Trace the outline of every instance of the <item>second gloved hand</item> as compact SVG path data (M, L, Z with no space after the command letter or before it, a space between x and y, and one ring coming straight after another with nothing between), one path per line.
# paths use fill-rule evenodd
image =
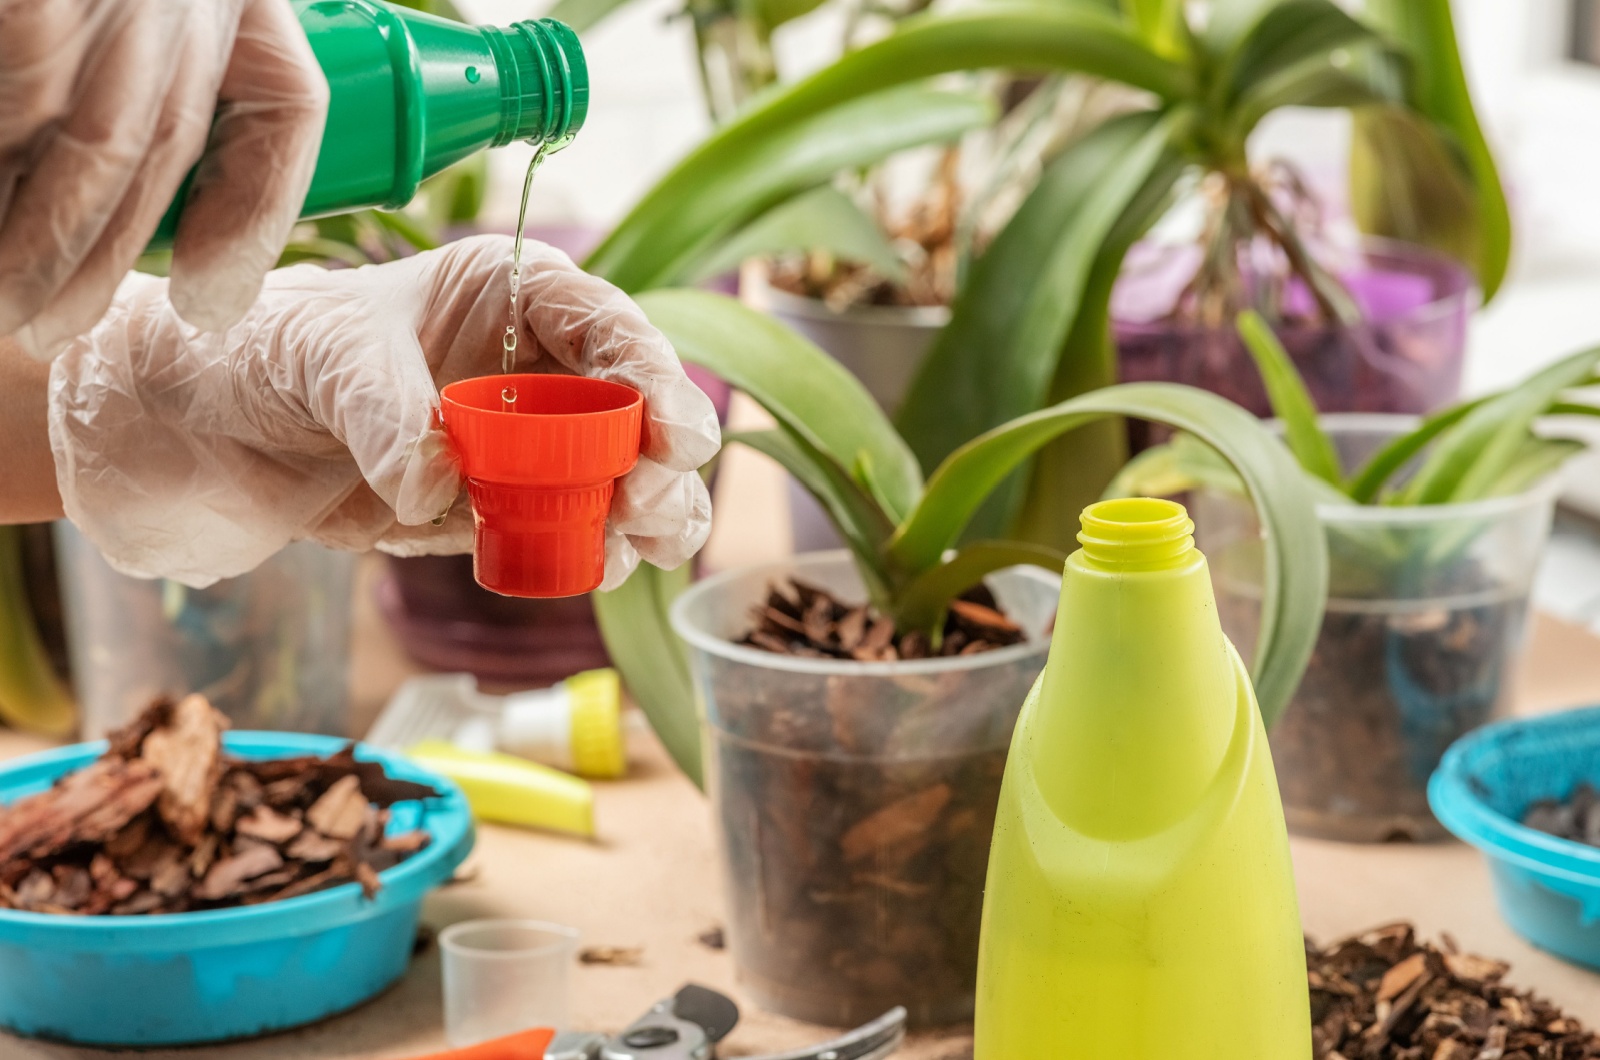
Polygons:
M289 0L0 0L0 337L13 333L32 354L45 359L100 318L201 153L174 245L172 296L186 320L216 330L240 320L290 234L315 167L328 101L328 86Z
M270 273L260 298L241 323L221 333L203 333L178 317L167 300L167 281L134 274L125 281L106 319L67 347L51 371L49 420L59 488L66 513L120 571L202 585L249 570L292 540L305 538L348 549L379 548L400 555L470 551L472 525L460 475L435 417L438 388L458 379L498 372L507 313L511 239L479 236L399 262L340 272L302 265ZM709 533L710 501L697 471L720 445L715 412L706 396L686 377L668 342L616 287L580 271L561 252L532 243L525 248L519 307L523 327L517 371L578 373L630 384L645 395L645 435L639 465L619 482L607 528L606 589L619 584L642 558L673 568L695 554Z

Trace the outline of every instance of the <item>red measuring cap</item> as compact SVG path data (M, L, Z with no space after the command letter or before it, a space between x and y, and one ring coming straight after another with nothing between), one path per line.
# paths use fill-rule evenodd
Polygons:
M630 386L577 376L520 374L480 377L451 383L441 392L441 419L467 480L474 519L474 575L481 586L503 595L525 597L563 597L589 592L600 585L604 572L604 526L617 478L636 466L641 442L643 397ZM515 387L516 399L509 412L502 393Z

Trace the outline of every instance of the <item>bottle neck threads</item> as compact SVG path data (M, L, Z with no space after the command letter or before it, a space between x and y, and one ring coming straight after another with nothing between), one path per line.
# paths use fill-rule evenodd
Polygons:
M485 27L483 31L496 58L501 88L501 122L494 146L502 146L517 139L539 142L558 141L575 134L584 124L588 103L588 77L583 51L575 33L567 26L550 18L518 22L507 28Z
M1082 546L1083 556L1091 565L1102 570L1120 572L1161 571L1180 566L1195 552L1193 537L1194 525L1182 505L1172 501L1146 498L1127 498L1097 502L1087 507L1081 515L1082 528L1077 538Z

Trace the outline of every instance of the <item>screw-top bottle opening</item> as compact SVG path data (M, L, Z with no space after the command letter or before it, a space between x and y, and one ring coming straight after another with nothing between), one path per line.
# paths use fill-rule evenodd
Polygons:
M1126 498L1098 502L1085 508L1081 516L1082 531L1077 535L1085 557L1097 567L1118 571L1149 571L1169 569L1183 562L1194 550L1193 533L1194 525L1183 506L1173 501L1147 498Z
M499 67L501 90L501 127L494 146L500 146L515 140L558 141L578 133L586 118L589 90L586 60L579 40L571 28L551 18L518 22L507 28L484 28Z

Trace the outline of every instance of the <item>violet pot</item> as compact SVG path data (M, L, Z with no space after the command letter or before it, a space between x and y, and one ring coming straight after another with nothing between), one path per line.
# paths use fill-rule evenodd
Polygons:
M1479 301L1474 281L1464 265L1428 249L1369 238L1345 266L1335 270L1362 312L1363 321L1350 328L1318 324L1279 325L1274 328L1321 411L1423 414L1456 398L1461 380L1468 317ZM1209 327L1164 319L1181 289L1193 272L1199 248L1188 245L1169 247L1141 244L1129 253L1111 303L1121 380L1182 382L1222 395L1263 418L1272 414L1259 373L1233 326ZM1311 304L1303 290L1291 289L1288 299L1292 307L1307 311Z

